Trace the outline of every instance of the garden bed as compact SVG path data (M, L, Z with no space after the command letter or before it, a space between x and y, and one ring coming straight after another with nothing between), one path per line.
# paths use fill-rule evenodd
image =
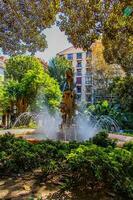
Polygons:
M108 138L108 134L102 132L89 141L79 142L74 141L65 143L66 142L46 140L38 142L37 144L33 144L21 138L15 138L12 134L7 134L3 136L0 136L0 168L1 182L0 190L2 190L6 198L10 197L10 194L15 194L15 188L13 192L9 191L14 188L15 184L18 189L19 199L25 199L31 195L32 195L36 198L40 190L40 195L47 192L42 190L41 183L45 189L47 184L54 187L50 190L55 194L48 194L50 199L73 199L77 200L79 196L82 199L86 199L92 197L91 199L112 199L111 194L114 195L113 199L131 199L133 198L133 142L130 142L126 144L121 148L116 147L116 142ZM7 187L7 183L11 183L11 185ZM38 175L36 170L40 170ZM27 183L33 183L31 185Z

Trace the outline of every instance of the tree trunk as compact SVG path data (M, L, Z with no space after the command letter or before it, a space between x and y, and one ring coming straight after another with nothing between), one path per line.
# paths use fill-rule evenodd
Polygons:
M17 115L21 115L19 114L26 112L28 107L28 103L27 103L26 99L22 98L20 99L18 99L16 103L17 109Z

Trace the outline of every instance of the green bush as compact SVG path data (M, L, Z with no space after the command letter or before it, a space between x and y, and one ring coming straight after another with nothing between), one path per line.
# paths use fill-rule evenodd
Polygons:
M106 187L111 189L131 198L132 196L133 198L133 180L132 182L133 174L133 158L131 152L128 151L124 149L115 148L117 149L112 150L107 153L104 148L96 146L97 145L86 146L82 145L78 148L74 150L69 154L67 156L67 164L66 171L67 171L69 175L67 176L65 180L67 188L68 189L73 188L71 189L77 188L82 190L86 190L91 187L92 188L99 183L101 183Z
M77 148L80 144L76 142L65 143L58 141L50 141L52 140L43 141L37 144L32 144L23 139L17 138L10 134L5 134L4 136L0 136L0 169L3 170L14 172L27 171L33 169L37 167L41 167L47 171L49 172L49 169L51 172L51 166L54 162L58 164L58 167L62 161L68 153L70 153L71 149Z
M114 148L116 145L116 141L109 138L108 137L108 133L105 131L101 131L103 132L98 133L96 136L91 139L92 143L102 147L106 147L111 146Z
M131 142L128 142L124 144L124 148L129 151L133 152L133 141L129 141Z
M40 142L37 144L31 144L25 140L16 138L10 134L7 134L3 136L0 136L0 170L2 173L7 172L13 173L14 172L18 173L21 172L30 171L36 168L41 167L46 177L48 174L61 175L62 182L65 189L69 189L78 188L84 191L89 188L93 188L98 185L102 185L102 187L111 189L112 191L119 192L123 195L128 199L133 197L133 152L132 150L133 146L132 142L125 144L123 149L121 148L116 148L114 142L107 138L107 134L104 132L102 132L90 141L80 142L75 142L75 141L67 143L59 141L54 141L48 140Z

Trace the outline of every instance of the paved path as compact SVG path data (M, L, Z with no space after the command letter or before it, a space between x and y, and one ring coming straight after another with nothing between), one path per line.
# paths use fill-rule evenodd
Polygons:
M0 135L2 135L8 132L12 133L10 134L15 134L17 137L17 135L19 136L23 136L34 133L35 131L35 129L29 129L31 128L27 129L29 128L25 129L27 128L23 129L12 129L0 130ZM109 138L116 139L120 140L119 141L124 143L129 141L133 141L133 137L131 136L127 136L120 134L111 134L110 132L109 137ZM30 137L33 139L34 137L35 136Z
M133 141L133 137L132 136L128 136L117 134L109 134L109 138L116 139L117 139L122 142L124 142Z

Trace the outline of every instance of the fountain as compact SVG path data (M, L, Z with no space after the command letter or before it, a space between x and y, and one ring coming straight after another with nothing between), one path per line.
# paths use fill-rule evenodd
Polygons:
M17 117L17 118L12 127L12 128L19 127L27 126L31 120L35 123L37 123L39 116L39 114L35 113L27 112L22 113L20 116Z
M31 138L35 140L50 139L67 141L72 140L79 140L77 141L87 140L92 137L94 137L97 133L103 129L114 132L118 132L120 129L118 124L115 120L108 116L102 116L98 118L98 117L93 115L89 112L85 113L78 112L77 107L75 101L75 95L74 88L73 73L72 69L68 69L66 72L66 82L64 86L64 88L62 100L60 107L61 116L60 117L60 113L56 113L53 115L50 114L47 109L43 110L45 111L38 114L39 113L34 113L26 112L20 115L16 120L12 128L21 126L28 125L31 120L38 125L35 133L32 135L26 135L27 140L28 139L32 139Z

